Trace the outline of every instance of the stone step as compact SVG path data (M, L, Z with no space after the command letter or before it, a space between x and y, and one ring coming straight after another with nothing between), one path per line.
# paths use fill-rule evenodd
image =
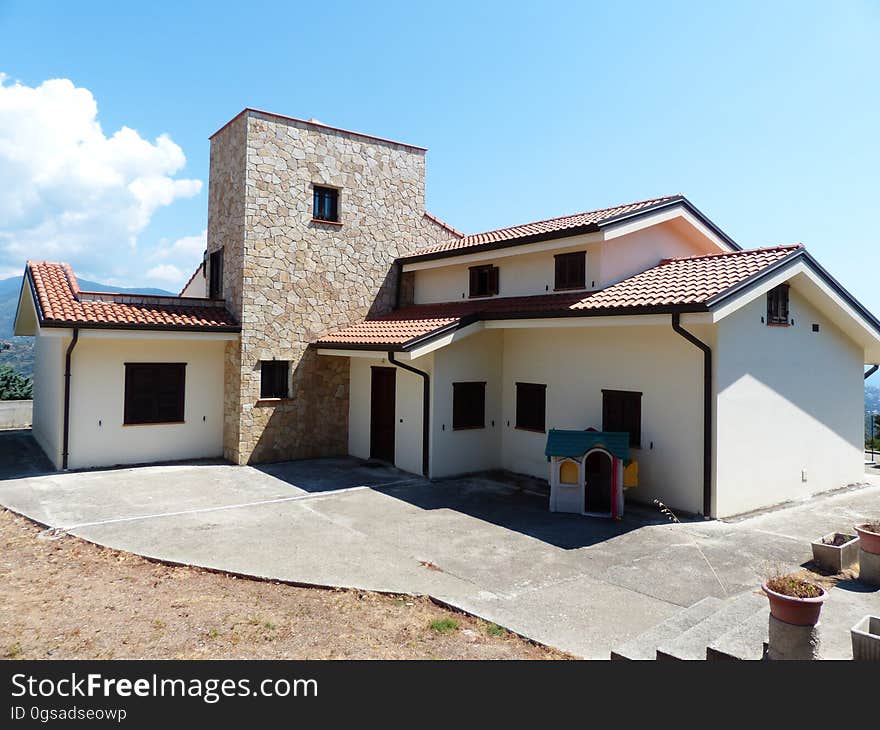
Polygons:
M708 597L699 601L691 606L676 613L652 628L620 646L613 649L610 656L611 660L652 660L656 658L656 649L659 644L673 639L700 622L719 608L723 602L720 598Z
M768 607L765 595L747 592L725 599L715 611L698 623L675 637L657 644L656 659L691 660L705 660L707 655L707 646L721 636L740 624L763 607Z
M769 603L765 600L763 605L740 623L708 644L705 658L709 660L759 660L763 659L765 645L768 639Z

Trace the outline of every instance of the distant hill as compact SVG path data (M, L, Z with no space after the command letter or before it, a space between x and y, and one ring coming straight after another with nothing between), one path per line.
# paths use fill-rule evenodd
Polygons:
M0 363L9 364L17 371L31 378L33 370L33 342L31 337L13 337L13 326L22 283L22 277L13 277L0 280L0 349ZM83 290L122 293L136 293L160 295L172 295L176 293L156 288L128 288L111 286L87 280L79 279L80 286Z

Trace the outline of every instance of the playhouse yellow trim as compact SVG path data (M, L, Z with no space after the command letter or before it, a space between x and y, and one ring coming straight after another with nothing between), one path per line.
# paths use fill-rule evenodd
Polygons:
M638 487L638 462L634 460L629 465L625 467L623 475L623 484L624 488Z
M579 484L579 468L578 463L567 459L560 464L559 475L559 482L563 484L570 484L575 485Z

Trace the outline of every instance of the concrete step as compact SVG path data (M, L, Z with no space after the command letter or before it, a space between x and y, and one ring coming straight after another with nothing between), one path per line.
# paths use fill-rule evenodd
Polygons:
M721 636L740 624L763 607L767 608L767 599L763 594L759 595L750 591L725 599L719 607L700 622L675 637L657 644L656 659L699 660L705 660L707 655L707 646Z
M768 640L769 603L765 600L763 605L751 615L747 617L740 623L710 642L706 648L706 660L759 660L763 659L765 644Z
M622 645L613 649L610 656L611 660L655 660L657 646L678 636L685 631L694 626L716 611L723 602L720 598L708 597L699 601L691 606L676 613L647 631Z

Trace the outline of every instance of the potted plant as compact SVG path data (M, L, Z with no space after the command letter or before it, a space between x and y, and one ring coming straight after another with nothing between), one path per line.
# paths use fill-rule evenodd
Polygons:
M821 587L793 575L781 575L777 574L766 579L761 588L769 599L771 615L779 621L798 626L815 626L818 622L821 609L826 596L825 590Z
M868 553L876 555L880 555L880 522L867 522L854 527L859 537L861 549Z
M837 532L833 532L811 543L814 562L826 570L834 573L838 573L858 561L859 539L856 535Z
M854 660L863 660L880 661L880 617L868 615L860 620L851 630L851 636L853 655Z

